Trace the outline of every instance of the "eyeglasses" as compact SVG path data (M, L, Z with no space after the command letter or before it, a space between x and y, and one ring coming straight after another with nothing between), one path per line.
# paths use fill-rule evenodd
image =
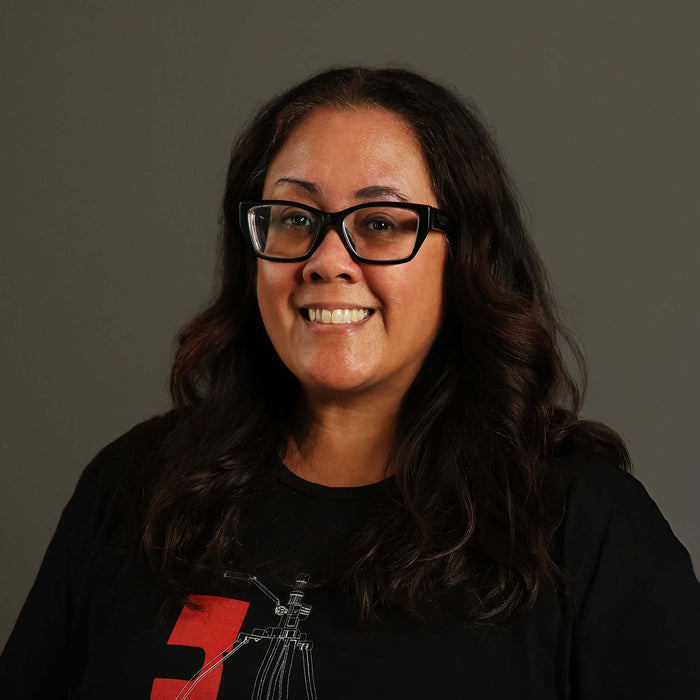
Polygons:
M447 233L451 227L447 213L427 205L398 202L376 202L361 204L333 213L329 213L291 201L278 200L245 201L239 204L240 226L248 238L256 255L262 259L283 262L296 262L308 259L320 245L329 227L334 227L351 256L359 262L375 264L397 264L410 261L417 253L428 234L433 228Z

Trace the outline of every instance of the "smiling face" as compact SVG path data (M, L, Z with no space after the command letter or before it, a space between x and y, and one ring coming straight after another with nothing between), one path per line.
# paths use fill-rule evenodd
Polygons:
M301 383L307 395L345 395L376 391L388 393L400 400L418 372L439 331L442 318L443 273L448 242L440 232L431 231L413 261L396 265L376 265L354 262L334 228L330 228L315 253L306 261L290 263L258 260L257 297L263 324L280 358ZM379 108L358 108L346 110L319 108L309 114L295 127L267 170L262 198L290 200L331 212L370 201L403 201L439 206L425 162L412 130L397 115ZM317 320L310 320L309 309L321 311ZM345 323L322 323L330 319Z

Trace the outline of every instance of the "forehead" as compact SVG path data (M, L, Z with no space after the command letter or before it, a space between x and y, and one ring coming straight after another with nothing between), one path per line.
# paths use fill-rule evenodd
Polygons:
M352 109L318 108L301 120L292 130L268 168L264 188L264 197L277 196L290 186L283 180L296 180L315 184L322 196L333 199L352 198L351 193L372 186L392 187L405 194L408 199L422 203L436 204L430 177L418 140L410 126L393 112L375 107L361 107Z

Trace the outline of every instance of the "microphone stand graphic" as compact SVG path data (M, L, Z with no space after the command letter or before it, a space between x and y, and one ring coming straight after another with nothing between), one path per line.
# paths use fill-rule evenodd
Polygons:
M238 650L252 641L257 642L269 640L268 647L257 673L251 700L289 700L289 681L296 651L300 651L307 700L317 700L312 654L313 643L307 640L307 634L298 630L299 623L307 619L313 607L302 603L304 595L303 590L310 580L309 574L301 573L297 575L294 589L290 593L286 605L254 576L240 577L227 573L225 577L240 579L252 584L275 603L275 613L280 619L276 627L254 628L252 632L239 632L234 643L221 652L220 658L215 658L192 677L178 695L176 700L186 700L199 682Z

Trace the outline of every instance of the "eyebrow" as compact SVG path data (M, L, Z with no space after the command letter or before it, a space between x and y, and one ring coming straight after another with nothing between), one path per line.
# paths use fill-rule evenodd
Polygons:
M394 187L374 185L360 189L355 193L355 197L359 199L369 199L394 198L406 203L409 199ZM321 188L317 185L311 182L290 178L279 178L275 184L285 183L294 185L312 194L321 195Z
M280 178L274 183L277 184L284 183L291 184L303 189L312 194L321 194L321 191L319 187L313 183L307 181L299 180L291 178Z
M408 201L407 197L400 192L395 188L387 186L369 186L356 191L356 197L362 199L378 199L387 197L394 198L404 202Z

